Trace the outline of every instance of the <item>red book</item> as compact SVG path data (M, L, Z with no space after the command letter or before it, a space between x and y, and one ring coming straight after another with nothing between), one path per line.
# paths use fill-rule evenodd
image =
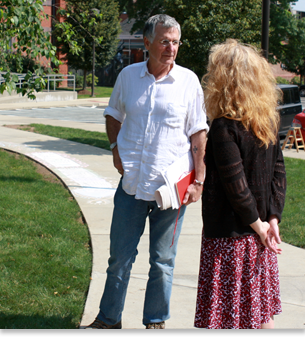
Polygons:
M195 171L193 168L193 170L189 172L180 179L175 183L175 188L176 190L179 203L181 205L185 196L188 186L194 182L195 178Z

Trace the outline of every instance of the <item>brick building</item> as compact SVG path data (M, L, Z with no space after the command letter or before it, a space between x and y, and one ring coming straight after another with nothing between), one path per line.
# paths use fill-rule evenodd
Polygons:
M48 18L43 20L42 22L42 26L46 32L52 32L52 21L51 16L56 17L57 20L61 22L63 21L63 18L58 15L57 16L57 12L58 8L65 8L65 1L63 0L47 0L43 3L44 11L48 16ZM68 74L68 65L63 60L63 64L59 66L59 73L64 74L64 75ZM58 52L57 56L59 60L62 60L62 54L61 56Z

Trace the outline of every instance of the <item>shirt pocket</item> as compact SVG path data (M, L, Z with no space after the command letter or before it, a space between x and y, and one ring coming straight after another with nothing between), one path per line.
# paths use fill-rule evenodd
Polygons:
M187 114L187 111L186 106L180 105L173 103L169 103L164 117L164 124L172 128L184 128L185 123Z

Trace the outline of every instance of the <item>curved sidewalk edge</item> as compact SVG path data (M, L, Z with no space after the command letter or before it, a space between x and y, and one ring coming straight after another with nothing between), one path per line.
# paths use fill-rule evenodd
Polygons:
M114 169L112 163L112 157L110 152L89 146L55 138L7 128L0 126L0 147L9 150L23 154L34 159L47 167L63 180L77 201L86 220L91 237L93 257L92 276L80 328L90 324L98 313L99 302L103 291L109 254L109 236L113 205L113 198L120 176ZM188 206L182 231L179 241L171 303L171 317L166 323L166 329L193 329L200 253L201 233L202 224L200 206L200 201L195 204ZM275 318L275 324L277 329L305 329L305 250L282 243L283 253L279 257L280 278L283 313ZM138 248L139 253L133 268L127 294L123 319L123 329L144 329L141 321L149 263L148 249L149 245L148 234L146 229ZM78 123L73 123L76 128Z

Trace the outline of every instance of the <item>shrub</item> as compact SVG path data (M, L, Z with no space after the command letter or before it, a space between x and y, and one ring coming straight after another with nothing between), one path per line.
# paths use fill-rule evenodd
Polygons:
M92 74L88 74L90 75L87 75L86 80L88 86L91 86L92 84ZM96 76L94 76L94 84L97 85L98 81L98 77Z
M298 76L293 77L290 81L290 84L299 85L300 85L300 77Z
M76 74L75 77L75 83L76 87L82 87L83 85L83 76Z
M286 79L279 76L275 78L277 79L276 80L277 84L289 84L289 81Z

